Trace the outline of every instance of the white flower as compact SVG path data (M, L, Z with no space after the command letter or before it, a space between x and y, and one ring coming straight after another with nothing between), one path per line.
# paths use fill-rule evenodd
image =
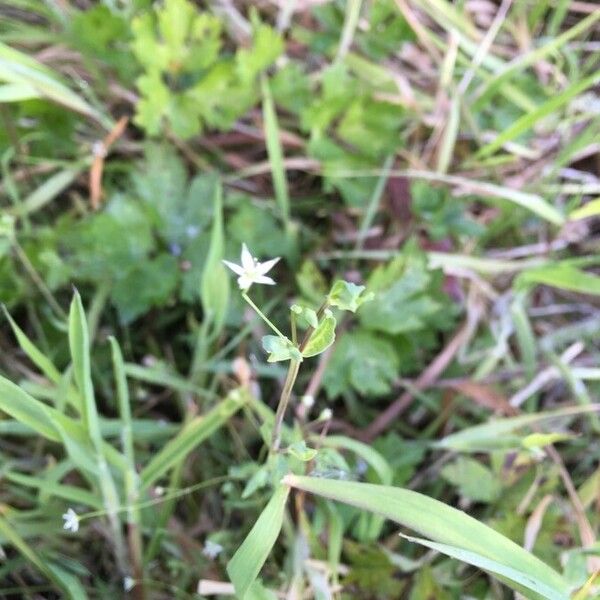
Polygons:
M126 576L123 581L123 588L125 592L129 592L130 591L135 587L136 581L132 577L128 576Z
M275 281L271 278L264 275L281 259L279 257L262 263L252 256L246 244L243 244L241 254L241 266L224 260L223 263L239 276L237 281L239 286L242 291L247 291L254 283L271 285L275 285Z
M203 549L202 554L213 561L223 550L223 548L221 545L210 540L207 540Z
M70 507L62 516L65 522L63 526L64 530L69 530L73 532L77 532L79 528L79 518L76 512Z

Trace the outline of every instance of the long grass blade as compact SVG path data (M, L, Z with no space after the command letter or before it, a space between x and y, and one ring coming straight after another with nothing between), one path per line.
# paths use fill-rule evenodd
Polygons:
M289 487L284 485L277 488L277 489L246 538L227 565L227 572L234 586L237 598L244 600L251 585L255 581L279 534L282 525L285 506L289 493Z
M437 543L456 547L485 559L494 561L506 568L517 572L524 578L529 578L538 589L534 598L546 598L554 600L568 600L569 585L556 571L512 541L463 512L422 494L408 490L386 486L291 475L287 475L283 481L286 485L376 513L414 530ZM539 593L537 584L542 582L555 592L549 597Z
M171 440L161 449L141 472L141 488L146 489L169 471L174 466L182 460L193 450L219 428L248 401L247 393L242 390L234 390L217 406L204 415L195 418L185 425L181 432Z

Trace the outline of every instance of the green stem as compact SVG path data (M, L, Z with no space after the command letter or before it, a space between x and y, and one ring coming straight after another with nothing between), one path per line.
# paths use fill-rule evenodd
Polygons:
M264 314L255 304L249 297L246 292L242 292L242 297L255 311L272 330L280 337L285 340L287 340L287 338Z
M280 398L275 416L271 444L270 453L272 454L278 451L281 441L281 432L284 418L294 384L296 380L301 362L295 360L291 360L282 392Z

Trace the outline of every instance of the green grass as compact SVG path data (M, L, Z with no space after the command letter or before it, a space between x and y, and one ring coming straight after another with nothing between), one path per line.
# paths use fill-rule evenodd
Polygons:
M0 23L0 296L4 311L0 342L0 597L97 598L130 596L136 600L202 598L200 589L251 599L280 597L441 599L574 598L598 598L598 536L600 345L598 105L600 14L593 3L558 0L467 3L444 0L338 0L322 3L192 3L187 0L67 3L15 0ZM244 242L259 263L282 257L269 272L276 286L254 284L244 296L222 260L238 262ZM64 530L61 517L70 508L77 513L77 532Z

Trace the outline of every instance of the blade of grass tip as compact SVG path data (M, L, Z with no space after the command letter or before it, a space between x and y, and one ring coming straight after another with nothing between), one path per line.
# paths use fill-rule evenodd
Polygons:
M113 532L116 559L122 573L127 573L126 558L119 517L120 503L118 493L105 456L99 418L96 403L91 375L89 340L88 324L79 292L75 291L71 304L69 316L69 343L75 380L82 397L83 415L84 426L95 449L98 472L98 482L103 495L107 513Z
M344 22L339 45L336 57L336 62L344 59L350 48L353 40L360 16L362 5L362 0L347 0Z
M139 511L136 506L139 495L138 485L139 481L135 466L132 420L129 394L121 350L116 339L112 335L109 339L111 347L112 359L116 385L119 413L122 424L121 436L124 454L127 462L127 469L124 475L130 553L136 581L142 581L144 577L143 568L143 544L140 526Z
M386 159L382 168L382 171L371 196L367 209L364 214L358 234L355 246L356 251L361 250L367 235L368 231L372 224L376 216L383 193L389 177L390 172L394 162L394 156L390 155Z
M271 169L276 198L283 221L286 233L290 241L293 234L293 229L290 217L290 205L289 194L283 158L283 152L279 134L279 127L274 103L267 79L264 75L261 80L263 100L263 115L265 131L265 138Z
M529 113L524 115L518 119L510 126L501 133L491 142L479 150L473 158L476 160L487 157L500 148L507 142L512 140L529 130L541 119L549 115L567 103L573 98L593 86L600 82L600 71L598 71L580 81L570 85L560 93L554 96Z
M569 221L578 220L587 218L596 217L600 215L600 197L590 201L584 205L572 211L569 215Z

